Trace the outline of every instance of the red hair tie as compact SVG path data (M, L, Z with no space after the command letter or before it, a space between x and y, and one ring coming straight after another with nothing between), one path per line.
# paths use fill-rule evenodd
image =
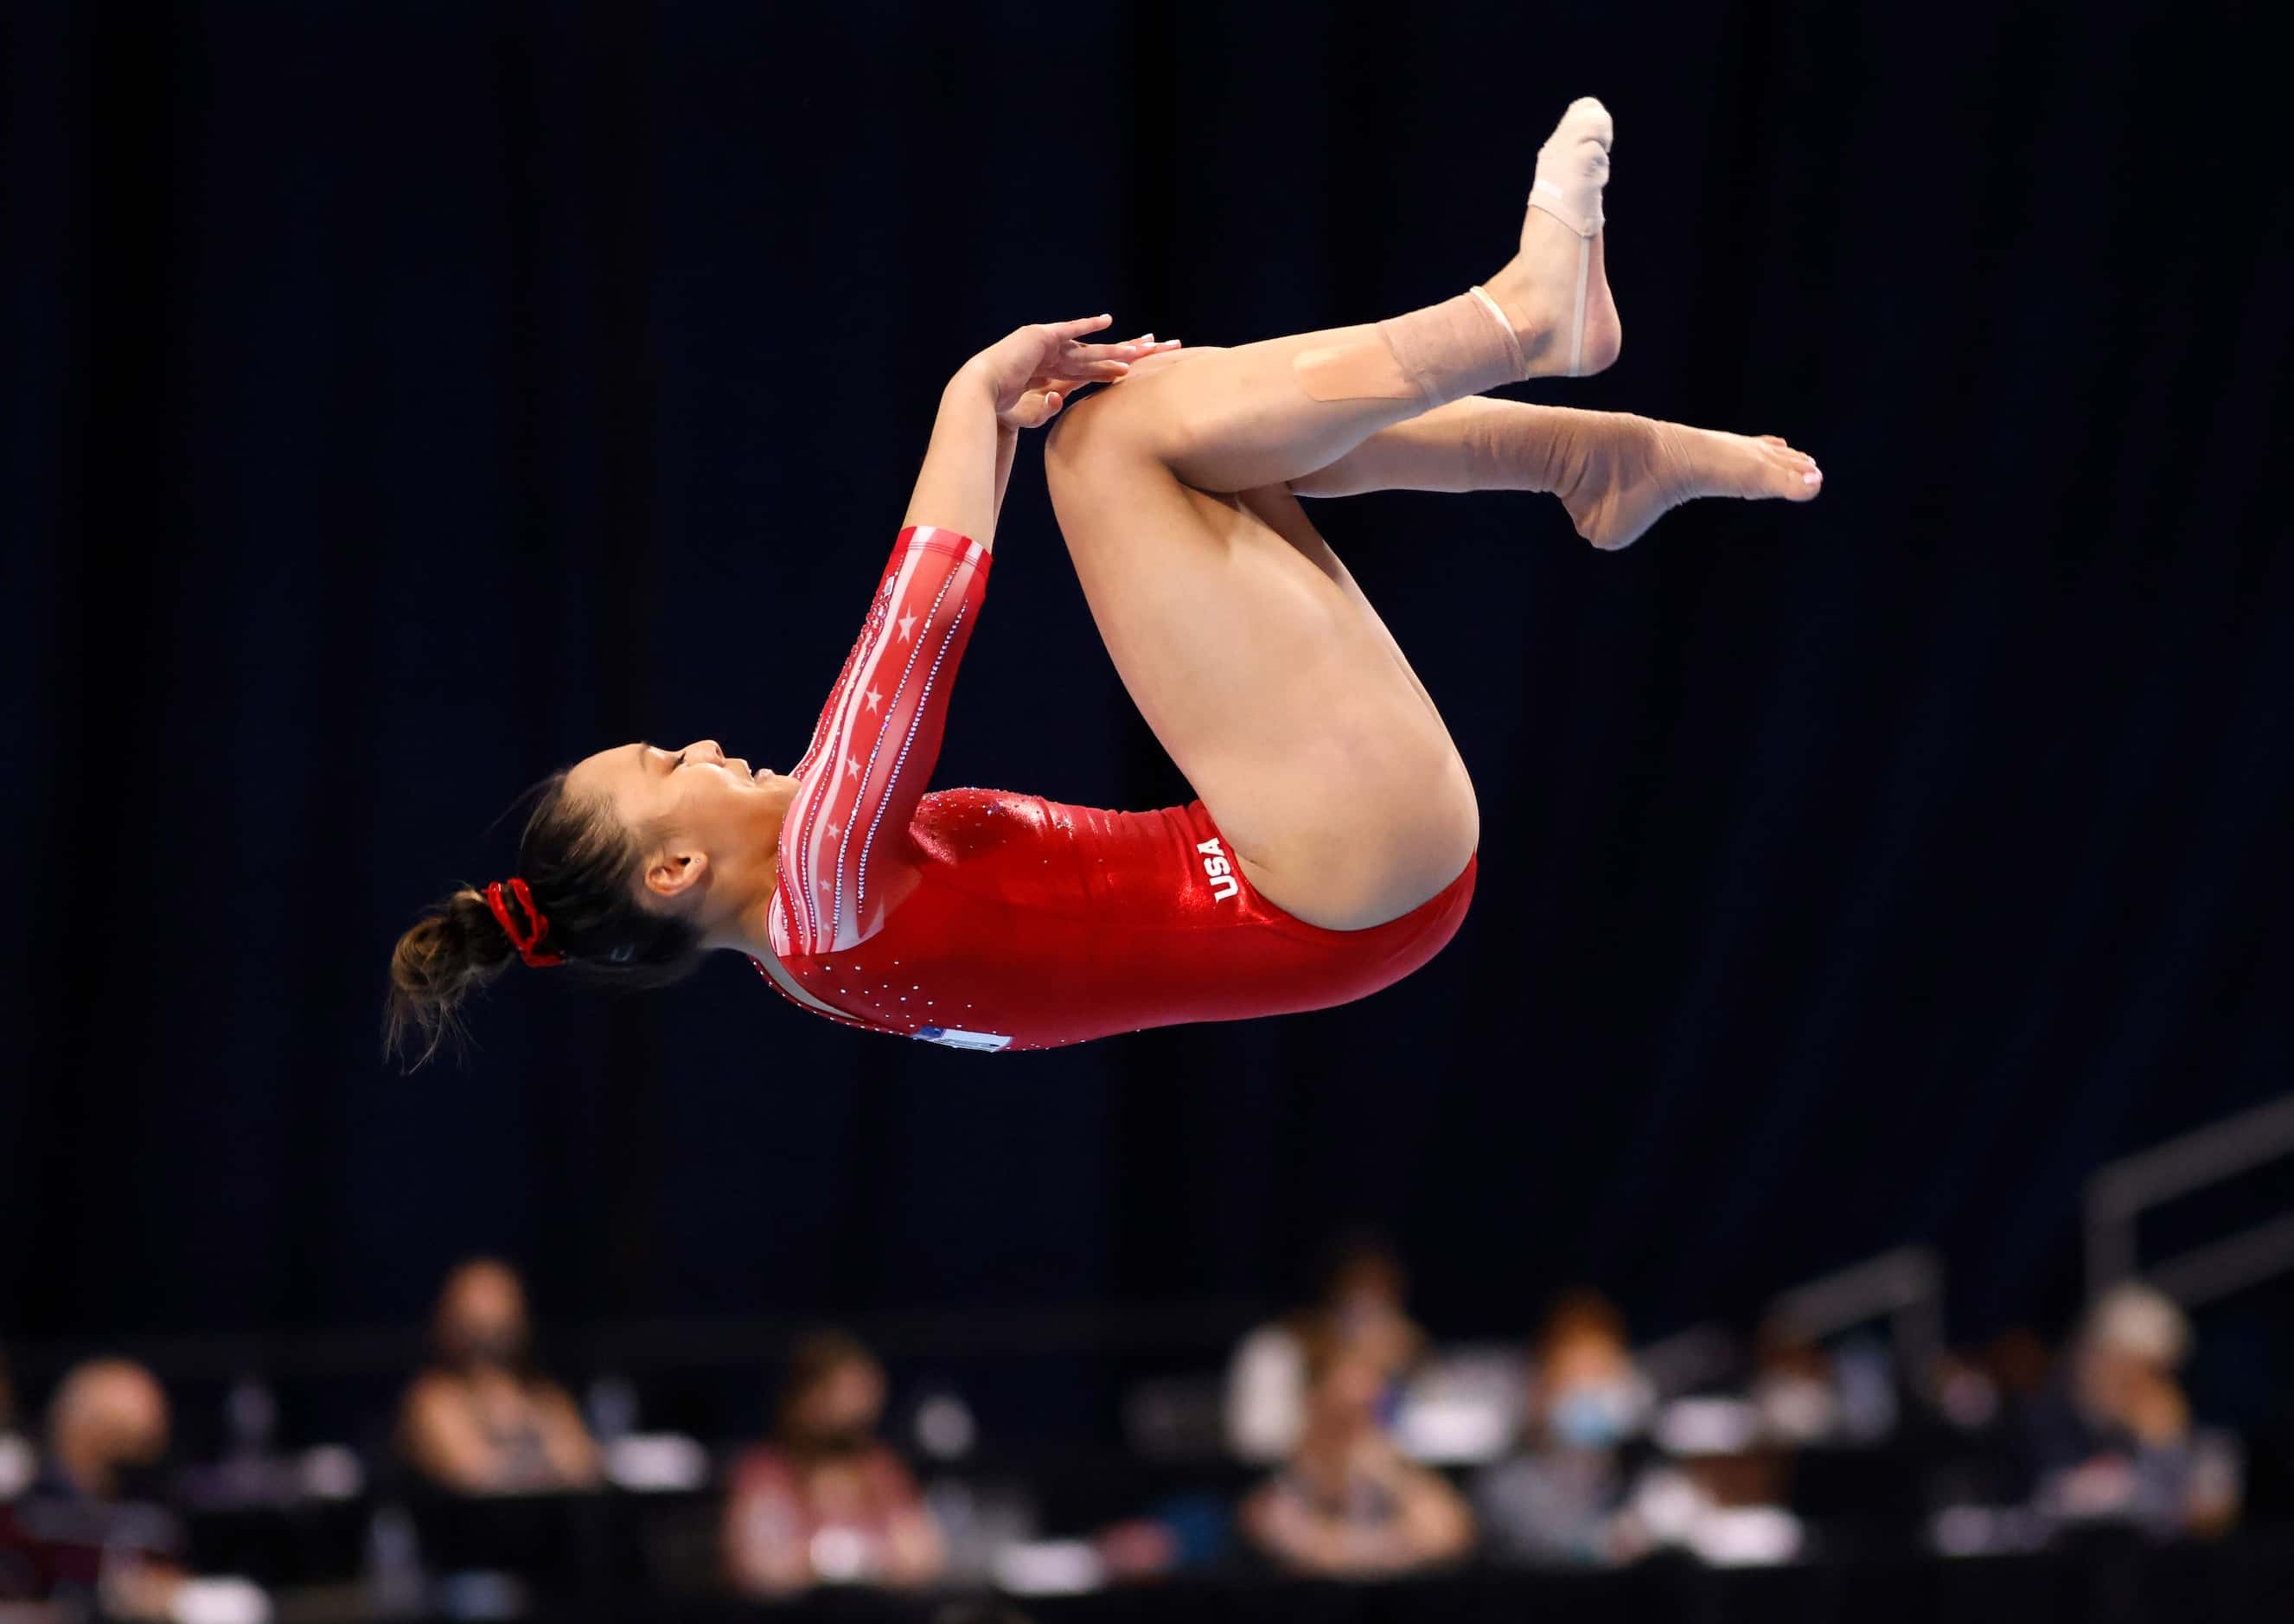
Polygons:
M522 878L514 877L507 883L533 925L531 934L522 934L505 901L501 882L489 884L485 894L489 908L528 967L541 967L564 963L563 955L535 951L549 930L549 922L534 903L530 889Z

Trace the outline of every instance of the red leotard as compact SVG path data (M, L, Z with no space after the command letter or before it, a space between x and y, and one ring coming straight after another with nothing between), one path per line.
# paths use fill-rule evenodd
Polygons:
M925 526L901 532L866 618L794 774L801 782L779 837L779 877L769 911L772 950L799 987L853 1024L973 1049L1042 1049L1159 1025L1250 1017L1322 1008L1364 997L1419 968L1454 934L1473 894L1476 858L1443 891L1406 915L1368 930L1338 932L1288 916L1254 891L1200 801L1151 812L1109 812L969 787L925 795L957 665L979 613L992 556L972 540Z

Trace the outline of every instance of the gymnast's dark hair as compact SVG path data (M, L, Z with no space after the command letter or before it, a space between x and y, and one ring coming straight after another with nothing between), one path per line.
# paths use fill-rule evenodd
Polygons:
M519 839L517 873L530 893L532 910L548 921L541 942L527 945L557 957L566 971L583 983L633 991L664 986L688 975L706 956L698 932L687 921L644 908L639 885L648 838L618 820L608 801L573 796L561 770L528 792L533 805ZM431 906L395 944L385 1024L385 1048L411 1072L464 1035L458 1011L466 998L495 980L522 952L483 888L462 886ZM520 907L511 917L533 928L533 917Z

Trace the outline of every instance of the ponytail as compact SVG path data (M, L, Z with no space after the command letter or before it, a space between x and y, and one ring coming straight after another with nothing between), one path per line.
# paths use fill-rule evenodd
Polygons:
M464 886L440 901L400 937L393 954L385 1041L386 1051L409 1061L410 1071L430 1060L443 1042L458 1041L464 1035L456 1014L466 997L492 982L517 956L480 892Z
M508 883L514 900L504 902L504 886L460 887L433 905L399 940L394 951L385 1024L385 1049L413 1071L466 1036L459 1014L464 1000L493 982L512 961L523 956L530 965L563 964L582 983L635 990L667 985L689 975L705 955L698 931L683 918L652 911L642 903L639 884L647 848L644 836L618 822L608 802L572 797L562 771L535 788L533 811L519 838L518 878Z

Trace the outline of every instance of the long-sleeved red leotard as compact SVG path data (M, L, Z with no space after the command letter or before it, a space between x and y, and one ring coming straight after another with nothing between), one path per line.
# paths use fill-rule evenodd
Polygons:
M863 626L794 775L801 782L779 837L779 877L769 911L772 951L801 990L855 1025L980 1050L1049 1048L1162 1024L1242 1018L1323 1008L1365 996L1420 967L1452 936L1471 900L1476 859L1444 891L1405 916L1365 931L1335 932L1290 917L1256 894L1200 801L1153 812L1114 812L972 787L926 794L956 673L984 597L991 555L972 539L923 526L901 532Z

